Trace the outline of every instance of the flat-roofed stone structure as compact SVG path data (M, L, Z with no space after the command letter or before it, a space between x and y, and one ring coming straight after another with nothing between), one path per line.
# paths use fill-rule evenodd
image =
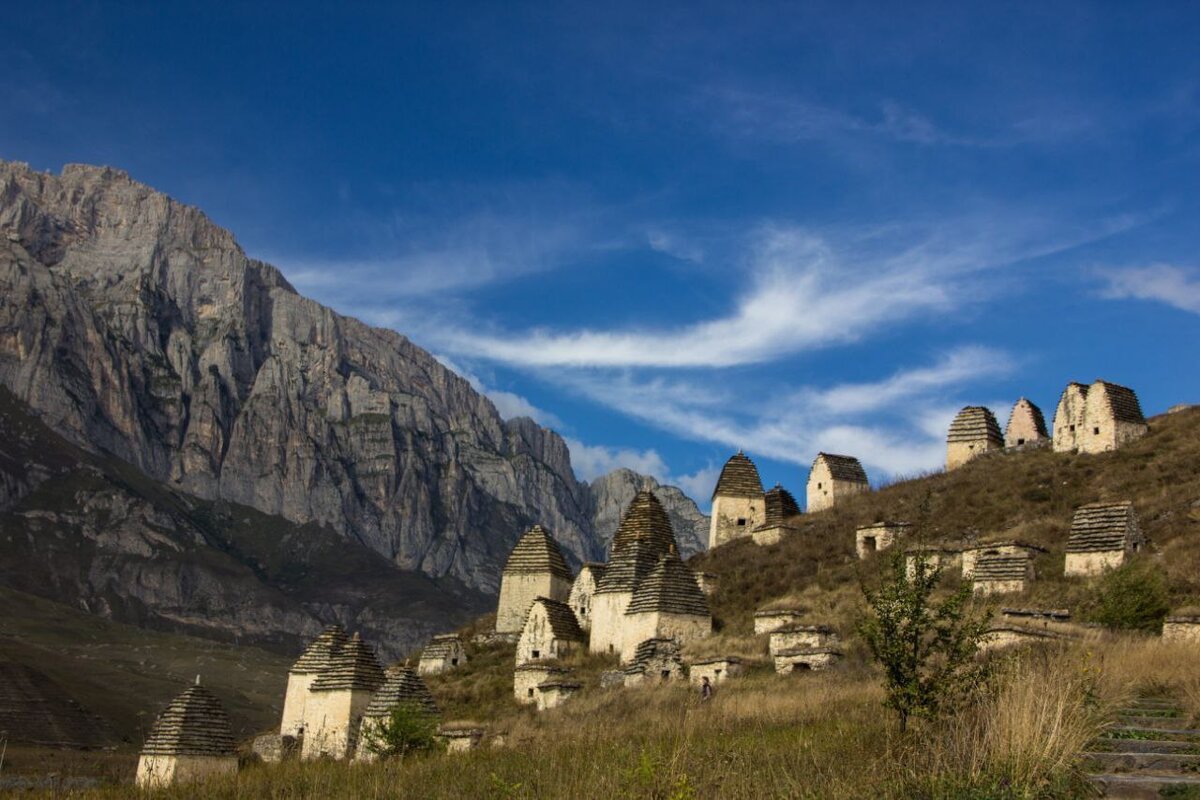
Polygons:
M1022 397L1013 405L1005 432L1005 447L1012 448L1041 446L1051 442L1042 410L1026 398Z
M651 491L641 491L634 498L622 519L612 543L612 557L597 585L592 601L592 625L589 646L591 652L621 653L623 649L626 614L636 589L657 567L663 556L670 554L677 556L678 548L668 514ZM696 586L694 576L688 575L692 585Z
M1082 434L1078 441L1078 450L1083 453L1098 453L1114 450L1146 435L1149 430L1136 393L1130 388L1098 379L1088 388Z
M496 631L500 633L519 633L523 627L527 613L535 598L540 596L564 602L569 598L574 578L557 543L548 531L539 525L534 525L518 541L507 561L502 574L496 624Z
M714 685L730 679L739 677L744 674L745 666L741 658L733 656L719 656L706 658L694 661L688 666L688 673L689 681L693 684L700 684L705 676Z
M787 650L776 653L773 657L776 673L782 675L825 670L835 665L842 657L842 650L832 647L817 647L813 648L799 648Z
M522 664L542 660L552 660L562 658L585 646L587 639L574 613L568 605L548 598L540 597L535 599L530 609L516 649L516 664Z
M1061 394L1056 408L1053 427L1053 449L1057 452L1072 452L1078 450L1080 446L1085 423L1088 386L1077 382L1070 382Z
M1130 501L1114 503L1093 503L1078 508L1075 512L1067 544L1064 571L1065 576L1085 576L1099 574L1106 569L1118 567L1132 554L1138 552L1145 542L1134 507Z
M331 660L329 667L320 673L311 686L305 709L301 756L303 760L325 757L341 760L353 756L360 730L362 717L377 690L383 685L385 677L383 669L373 652L356 632Z
M478 748L485 733L483 728L443 728L438 731L437 737L443 744L447 753L453 754L470 751Z
M772 656L784 651L811 648L831 647L839 644L839 636L831 626L825 625L815 625L794 624L772 631L769 636L768 651Z
M946 469L953 470L985 453L1004 449L1005 441L995 416L990 409L982 406L967 406L960 410L950 426L947 438L947 452Z
M1020 622L1028 624L1038 624L1045 625L1053 623L1068 623L1071 619L1071 613L1069 609L1046 609L1014 608L1006 607L1001 609L1000 614L1011 623Z
M575 614L580 628L586 632L591 630L592 608L592 603L596 588L605 571L606 564L590 562L582 565L578 574L572 586L567 603Z
M535 693L535 704L538 711L545 711L562 705L579 692L582 688L582 684L565 677L553 677L539 684Z
M638 643L649 639L668 638L684 643L709 636L712 631L712 618L707 599L695 581L694 573L682 562L674 551L662 555L654 570L639 583L626 610L622 634L621 655L623 662L634 658Z
M518 704L537 705L537 687L543 682L550 679L565 676L570 671L562 667L536 662L516 666L514 673L514 698Z
M379 756L376 741L380 727L387 723L394 710L402 706L409 706L415 712L435 719L439 714L439 709L429 689L416 670L406 665L394 665L387 669L383 683L370 699L362 714L355 755L356 760L373 761Z
M172 700L158 717L141 751L135 779L138 787L145 789L159 788L177 784L192 783L220 776L235 774L238 768L236 749L227 714L219 700L207 688L200 685L198 681Z
M764 494L758 471L752 460L739 450L723 467L712 496L709 548L710 550L735 539L750 536L753 529L762 523Z
M973 591L976 595L985 596L1022 592L1034 578L1033 561L1028 551L1002 552L995 550L986 550L978 555L972 574Z
M963 548L961 552L961 577L965 580L970 580L974 578L977 562L982 556L999 554L1004 555L1024 554L1031 559L1049 551L1041 546L1015 539L1008 539L989 542L979 543Z
M944 573L960 570L963 557L963 548L949 544L916 545L907 549L905 559L906 573L910 580L915 574L918 560L924 559L929 569L940 569Z
M1002 624L990 627L980 638L978 647L981 652L985 652L1008 649L1023 646L1046 644L1055 644L1069 641L1073 638L1061 632L1052 630Z
M764 495L764 512L762 522L752 530L751 535L755 543L761 546L778 544L785 535L796 530L793 520L801 514L800 508L791 493L778 484Z
M754 613L754 633L758 635L767 634L784 627L800 623L804 618L806 613L803 609L795 608L779 608L775 609L760 609Z
M911 529L911 524L906 522L882 521L856 528L856 553L859 559L864 559L873 553L885 550L891 547L899 540L907 535Z
M456 634L446 634L433 637L422 651L418 663L418 673L422 675L431 674L437 674L458 668L467 664L468 660L462 639Z
M348 635L341 625L332 625L325 628L306 648L300 657L289 670L280 730L280 736L300 737L303 731L305 710L311 686L321 672L329 668L332 659L348 641Z
M638 644L634 657L629 665L624 671L626 686L648 685L686 678L686 667L680 653L679 643L671 639L649 639Z
M1162 641L1167 642L1183 642L1193 644L1200 643L1200 615L1172 615L1165 618L1162 630Z
M807 500L807 511L810 513L831 508L840 501L848 497L871 491L866 473L858 459L852 456L832 454L821 452L816 457L810 470L806 488Z

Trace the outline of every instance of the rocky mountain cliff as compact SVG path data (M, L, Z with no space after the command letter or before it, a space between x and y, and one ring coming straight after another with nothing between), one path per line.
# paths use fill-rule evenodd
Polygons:
M400 334L366 325L298 295L274 267L247 257L230 234L202 214L111 169L70 165L58 176L32 171L27 165L0 162L0 382L58 433L93 452L110 454L185 496L243 506L361 544L402 569L455 579L484 593L495 593L503 560L520 533L535 521L549 527L575 562L602 557L605 538L596 534L615 527L618 505L634 476L607 476L591 488L575 479L564 440L528 419L503 420L489 400ZM707 523L679 492L664 488L680 520L705 533L680 527L681 548L690 554L706 535Z
M695 503L677 487L660 485L653 477L642 475L623 467L597 479L589 484L590 513L593 529L606 550L617 529L621 516L638 491L649 488L663 505L671 520L682 555L686 558L706 549L709 535L709 517L700 513Z

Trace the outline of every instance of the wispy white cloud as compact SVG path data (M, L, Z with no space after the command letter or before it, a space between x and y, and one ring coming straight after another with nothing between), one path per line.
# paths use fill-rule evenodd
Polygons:
M697 263L702 263L705 258L705 252L702 247L680 235L661 229L652 229L646 233L646 242L652 250L668 255L675 259Z
M644 475L651 475L661 482L667 482L668 468L661 456L654 449L640 450L629 448L617 448L600 445L587 445L575 438L565 438L571 454L572 466L577 476L587 482L619 468L627 468Z
M702 511L707 512L707 507L721 470L719 466L710 465L693 473L675 476L669 482L677 486L696 502Z
M739 395L714 395L706 379L666 380L660 377L638 378L631 370L567 371L559 376L565 385L592 400L665 431L690 440L712 443L807 467L818 450L854 454L875 470L895 476L938 467L944 457L944 433L958 406L950 407L945 397L956 395L975 378L1001 376L1013 368L1013 360L1002 352L970 345L950 352L931 365L899 371L883 381L839 385L826 389L773 387L769 393L746 391Z
M1102 296L1111 299L1133 299L1160 302L1185 311L1200 314L1200 270L1189 269L1167 264L1155 264L1150 266L1118 269L1106 269L1098 271L1108 284L1102 291Z

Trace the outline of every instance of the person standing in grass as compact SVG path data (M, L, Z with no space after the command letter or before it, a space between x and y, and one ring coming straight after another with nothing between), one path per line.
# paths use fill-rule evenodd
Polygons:
M706 702L712 698L714 691L713 687L708 676L703 676L700 690L700 694L702 702Z

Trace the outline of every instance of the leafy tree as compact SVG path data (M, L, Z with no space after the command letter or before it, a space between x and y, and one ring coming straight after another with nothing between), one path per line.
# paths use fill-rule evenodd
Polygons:
M367 725L364 731L365 744L370 752L380 757L402 757L413 752L431 751L441 746L436 738L437 728L437 718L418 703L406 702L395 706L386 718Z
M1098 580L1091 601L1085 611L1086 619L1111 628L1138 630L1155 633L1161 630L1162 623L1169 610L1168 589L1162 573L1144 561L1133 561L1104 572Z
M941 600L934 597L942 572L926 555L914 553L910 570L905 554L896 551L879 586L873 589L864 584L862 588L868 604L868 612L858 627L876 661L882 666L887 694L885 705L897 713L901 731L905 731L911 716L932 716L948 701L978 685L983 676L983 667L974 660L979 640L986 629L986 617L972 613L969 607L971 588L968 584Z

